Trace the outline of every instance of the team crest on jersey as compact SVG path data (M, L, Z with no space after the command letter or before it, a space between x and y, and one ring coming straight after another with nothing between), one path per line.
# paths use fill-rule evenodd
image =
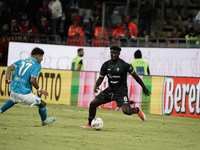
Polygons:
M117 68L117 72L118 71L121 69Z

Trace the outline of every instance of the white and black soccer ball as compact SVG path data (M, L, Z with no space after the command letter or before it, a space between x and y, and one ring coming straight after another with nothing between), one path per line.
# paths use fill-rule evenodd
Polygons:
M104 124L103 120L100 118L96 118L92 120L91 125L93 129L97 130L101 130L103 128Z

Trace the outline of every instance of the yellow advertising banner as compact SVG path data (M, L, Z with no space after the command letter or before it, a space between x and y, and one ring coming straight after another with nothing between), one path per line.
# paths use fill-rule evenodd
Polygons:
M40 88L46 90L49 94L48 98L38 92L37 91L34 87L32 89L33 93L37 95L42 99L48 103L57 104L63 104L70 105L71 86L72 72L72 71L61 70L43 69L42 69L38 76L37 80Z
M43 99L45 102L55 104L63 104L70 105L71 87L72 71L61 70L43 69L42 69L38 76L37 80L40 88L46 90L50 96L46 97L38 92L37 91L33 86L32 88L32 92ZM0 67L0 99L6 99L4 100L10 99L10 94L9 85L7 84L5 84L6 74L7 67Z
M0 99L10 100L8 99L10 99L10 95L9 84L7 84L5 83L6 77L7 67L0 67Z
M155 76L153 77L152 78L152 83L151 94L152 92L151 97L150 113L151 114L155 114L162 115L162 91L163 93L162 89L164 77L161 77Z

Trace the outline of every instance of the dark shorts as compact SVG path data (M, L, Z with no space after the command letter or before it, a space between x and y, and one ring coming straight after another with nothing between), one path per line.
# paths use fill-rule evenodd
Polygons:
M97 99L103 99L105 102L106 103L113 101L116 101L118 107L120 107L124 105L130 105L130 102L128 98L127 92L113 93L110 89L109 87L107 88L96 96Z

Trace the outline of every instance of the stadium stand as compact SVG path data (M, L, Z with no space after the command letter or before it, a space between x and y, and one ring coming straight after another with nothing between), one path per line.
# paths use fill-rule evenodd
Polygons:
M126 16L131 15L132 20L131 20L134 24L138 25L139 17L138 13L139 7L143 0L125 0L119 1L107 0L109 1L101 0L96 0L92 9L93 15L96 15L96 4L102 4L102 12L102 16L99 18L97 15L91 23L85 23L84 18L79 17L78 10L78 1L73 0L65 7L66 3L62 0L60 0L63 8L68 8L68 12L64 9L60 21L56 27L58 30L57 34L49 34L48 29L44 30L43 34L39 34L37 31L37 34L15 33L10 33L11 20L13 19L10 10L11 7L14 7L12 2L12 6L8 1L4 0L0 0L0 11L2 12L6 10L7 14L8 13L6 18L0 13L0 46L1 44L0 53L0 65L6 65L6 54L8 47L8 42L10 41L23 42L36 43L55 44L87 46L109 46L114 43L118 44L123 47L172 47L176 48L180 47L191 48L200 48L199 39L196 39L196 42L191 43L189 39L181 38L168 38L171 34L173 30L174 25L178 25L181 33L182 27L187 24L187 16L190 14L195 17L198 14L200 6L200 0L185 0L184 7L182 10L181 21L176 18L174 7L173 9L171 0L149 0L153 5L154 9L153 13L151 29L151 33L148 38L146 37L137 37L133 38L128 36L127 37L123 36L118 38L112 37L113 32L117 26L112 24L112 19L113 12L119 11L120 17L124 23ZM68 31L70 24L71 26L75 19L79 21L79 25L85 35L78 38L73 36L73 37L68 34ZM21 18L16 19L21 21L17 23L24 29L26 20L32 18L28 18L28 6L31 1L32 0L28 0L26 6L24 3L23 6ZM95 25L97 21L102 22L102 28L100 29L107 31L107 35L102 34L95 37ZM35 4L38 3L34 6L38 11L42 6L43 2L48 0L34 0ZM33 20L32 20L35 27L39 30L37 23ZM6 23L9 28L5 33L4 28ZM76 38L76 43L72 43L71 39L73 39ZM75 3L70 3L75 1L77 7L71 7ZM196 35L199 35L199 29L196 33ZM52 28L50 21L49 28ZM66 26L66 22L68 22L67 28ZM41 16L42 19L46 16ZM171 42L172 40L177 42Z

